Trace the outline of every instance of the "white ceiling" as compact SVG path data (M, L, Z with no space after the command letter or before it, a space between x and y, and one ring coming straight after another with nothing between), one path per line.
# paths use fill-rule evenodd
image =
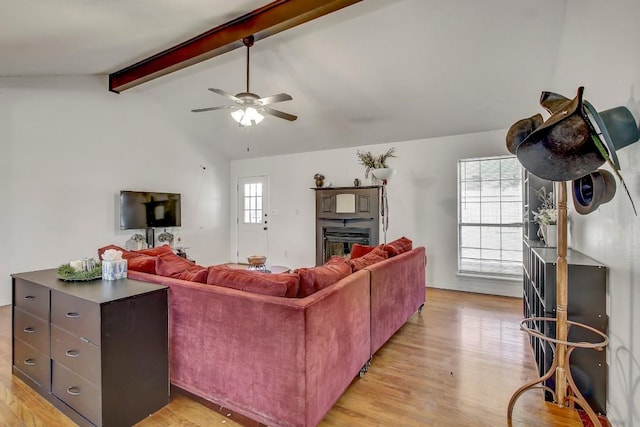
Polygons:
M235 93L245 90L245 49L239 49L112 96L146 96L191 136L210 144L233 159L444 136L508 128L513 122L534 112L541 90L549 90L561 36L566 1L550 0L365 0L355 5L257 42L251 50L251 91L264 96L286 91L294 100L273 106L300 117L293 123L269 116L257 127L240 129L225 110L191 114L193 108L229 104L223 97L206 90L211 86ZM44 1L0 0L0 76L83 74L109 74L270 2L245 0L50 0Z

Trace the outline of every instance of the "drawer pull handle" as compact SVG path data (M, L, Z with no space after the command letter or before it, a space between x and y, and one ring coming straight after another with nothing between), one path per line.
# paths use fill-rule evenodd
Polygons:
M32 366L36 365L36 361L34 359L30 358L26 359L25 359L23 363L28 366Z
M80 352L77 350L67 350L65 354L67 354L65 355L72 358L76 358L80 356Z
M68 388L67 389L67 393L74 396L79 396L81 393L81 391L79 387L73 386Z
M27 327L22 330L26 333L33 333L35 332L35 328L33 327Z
M36 298L37 297L30 295L28 295L24 297L25 300L30 301L34 301Z
M66 312L66 317L71 318L79 318L80 316L80 314L76 312L68 312L67 314Z

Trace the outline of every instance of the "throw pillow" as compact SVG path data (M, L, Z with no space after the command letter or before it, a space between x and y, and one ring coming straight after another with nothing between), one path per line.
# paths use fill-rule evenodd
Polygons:
M248 270L230 268L226 266L211 266L208 270L208 275L206 283L219 286L231 288L254 293L282 297L294 297L298 294L299 278L298 274L288 273L272 274Z
M298 273L300 277L300 285L298 293L298 297L302 298L312 294L334 283L350 274L352 271L348 260L339 256L334 256L322 266L295 269L294 273Z
M170 254L165 254L155 257L156 261L155 270L157 275L177 278L183 272L196 265L179 256L172 253Z
M137 251L133 251L131 252L153 256L157 256L171 253L173 255L173 251L169 245L163 245L161 246Z
M354 243L351 248L350 260L351 259L355 259L363 256L369 253L374 250L377 246L371 246Z
M128 260L128 265L127 267L129 270L142 272L152 274L156 274L156 257L146 255L138 254L135 256L128 258L124 257Z
M197 265L193 265L193 266L184 271L178 275L178 278L184 280L201 283L207 283L208 272L208 268L201 266Z
M363 256L355 259L350 260L351 267L353 272L358 271L366 267L387 259L389 256L387 252L380 247L376 247L375 249Z
M383 249L388 252L390 258L392 257L408 251L412 249L412 241L404 236L384 245Z

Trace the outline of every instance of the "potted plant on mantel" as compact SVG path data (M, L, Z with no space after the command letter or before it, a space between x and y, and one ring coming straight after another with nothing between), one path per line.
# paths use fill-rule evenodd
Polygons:
M392 169L388 168L386 162L388 158L394 157L395 147L392 147L383 154L379 155L374 155L369 151L357 151L357 156L360 164L365 165L365 178L368 178L370 171L372 174L372 180L375 178L382 180L390 178L393 173Z
M539 190L535 191L537 197L541 204L540 208L536 211L533 212L534 220L539 225L539 230L545 242L548 247L557 247L557 210L553 192L547 192L545 187L541 187Z

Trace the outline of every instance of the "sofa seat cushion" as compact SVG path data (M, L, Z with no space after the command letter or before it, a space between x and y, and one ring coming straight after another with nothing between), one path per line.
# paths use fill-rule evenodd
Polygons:
M352 267L352 271L355 272L381 261L388 259L389 256L387 252L380 247L374 247L374 249L365 255L356 258L349 261Z
M293 271L300 276L300 285L298 293L298 297L303 298L312 294L334 283L350 274L352 270L348 260L339 256L334 256L322 266L295 269L297 270Z
M390 258L403 253L412 250L412 241L406 237L402 237L384 245L383 249L388 252Z
M231 268L225 265L209 266L206 283L210 284L259 294L292 298L297 296L300 279L297 273L287 273L273 274L241 269Z

